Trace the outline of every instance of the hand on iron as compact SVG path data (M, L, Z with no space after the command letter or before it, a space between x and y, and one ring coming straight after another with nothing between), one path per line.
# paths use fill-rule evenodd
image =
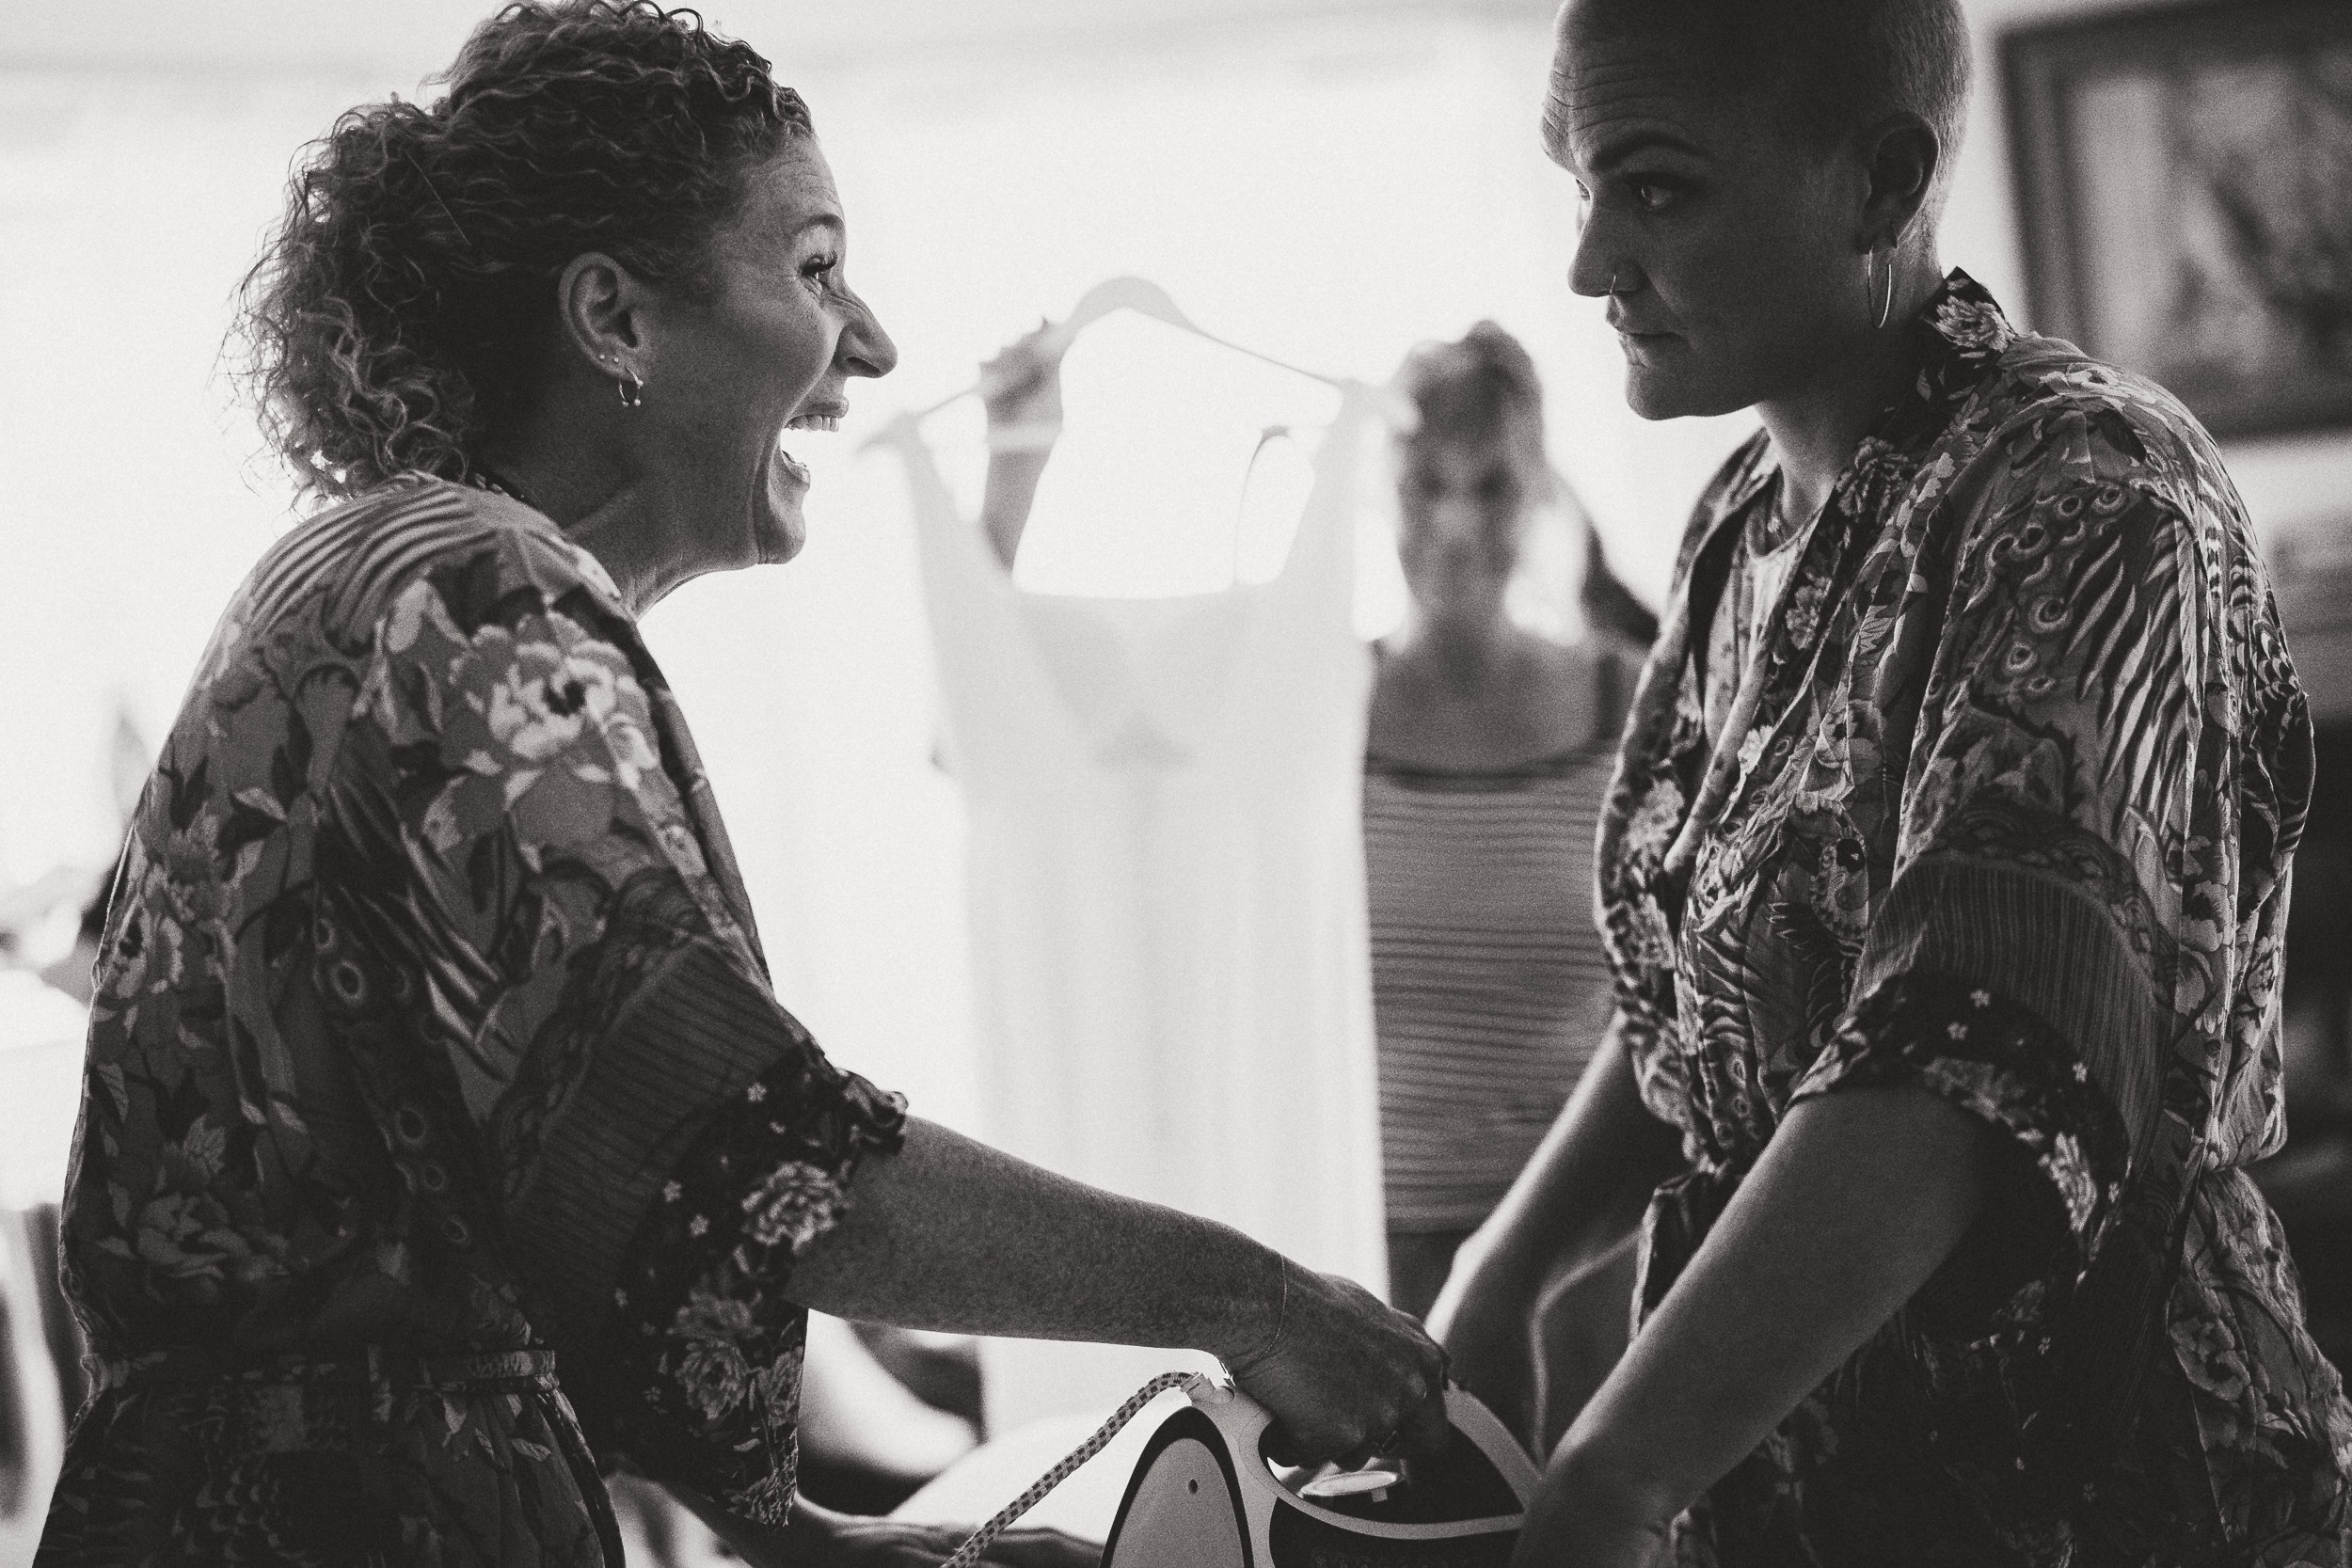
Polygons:
M1334 1458L1349 1468L1360 1465L1376 1454L1407 1458L1436 1456L1446 1445L1449 1426L1444 1405L1446 1354L1413 1320L1391 1308L1350 1281L1285 1263L1287 1293L1270 1343L1227 1362L1238 1386L1264 1407L1276 1420L1268 1456L1284 1465L1317 1465Z

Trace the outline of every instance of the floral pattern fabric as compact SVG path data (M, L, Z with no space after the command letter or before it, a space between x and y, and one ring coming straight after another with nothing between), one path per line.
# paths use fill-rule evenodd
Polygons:
M620 1462L778 1523L790 1497L803 1312L783 1295L797 1253L838 1220L859 1159L898 1146L903 1103L833 1068L772 995L732 855L681 715L604 572L545 518L504 497L429 483L393 487L307 522L271 549L230 607L141 803L108 916L64 1227L67 1286L97 1361L98 1389L72 1432L41 1563L239 1562L585 1567L618 1560L596 1465Z
M1681 551L1668 622L1638 690L1600 838L1603 927L1645 1103L1683 1131L1687 1167L1656 1194L1645 1227L1640 1315L1661 1302L1793 1102L1858 1084L1922 1084L1999 1132L2007 1163L1986 1213L1927 1288L1675 1526L1682 1565L2344 1565L2352 1426L2340 1378L2311 1343L2284 1237L2244 1169L2282 1139L2278 1009L2289 868L2311 787L2311 725L2244 514L2207 436L2169 395L2058 341L2017 333L1974 281L1955 272L1914 325L1919 374L1862 442L1820 517L1788 537L1767 521L1779 474L1762 436L1733 456L1704 496ZM1766 616L1738 612L1756 558L1796 551Z

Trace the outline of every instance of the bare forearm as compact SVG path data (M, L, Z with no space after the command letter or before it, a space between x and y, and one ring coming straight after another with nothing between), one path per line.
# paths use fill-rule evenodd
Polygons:
M1538 1513L1556 1545L1573 1539L1577 1519L1613 1516L1626 1508L1646 1518L1672 1516L1761 1443L1804 1395L1825 1379L1911 1298L1958 1243L1982 1205L1997 1144L1981 1123L1921 1087L1853 1088L1803 1102L1792 1110L1691 1264L1554 1453ZM1574 1550L1522 1553L1520 1563L1580 1561Z
M1088 1187L919 1119L912 1119L901 1153L866 1160L850 1186L850 1210L840 1225L812 1244L794 1268L792 1299L828 1313L954 1332L1199 1349L1230 1357L1271 1339L1283 1286L1279 1256L1226 1226Z
M981 515L982 527L995 554L1008 572L1012 570L1049 454L1046 451L1000 452L991 456L984 484Z
M1501 1204L1468 1248L1465 1262L1498 1286L1533 1297L1549 1275L1615 1241L1637 1220L1651 1193L1679 1164L1679 1135L1649 1112L1641 1099L1620 1019L1615 1020L1563 1111Z

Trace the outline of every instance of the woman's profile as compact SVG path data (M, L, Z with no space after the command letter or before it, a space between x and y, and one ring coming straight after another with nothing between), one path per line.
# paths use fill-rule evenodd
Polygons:
M1276 1416L1296 1458L1426 1447L1442 1435L1439 1353L1410 1322L1224 1227L1082 1186L951 1134L828 1059L774 996L725 832L678 705L636 627L642 611L694 576L792 558L810 479L778 437L839 419L854 381L888 373L897 349L847 279L847 218L803 103L750 48L643 0L510 5L471 35L436 102L355 108L299 163L286 218L251 281L247 326L268 432L322 509L269 549L224 613L135 818L103 936L62 1248L97 1383L75 1425L39 1561L58 1564L273 1562L576 1568L619 1561L599 1468L619 1464L678 1493L755 1561L927 1563L954 1546L941 1531L829 1514L795 1498L795 1424L806 1308L920 1327L1209 1350ZM1002 1562L1085 1562L1092 1549L1035 1532L993 1548Z
M1966 105L1970 45L1956 0L1575 0L1562 12L1545 125L1549 152L1574 179L1583 224L1569 278L1620 334L1630 406L1653 420L1755 408L1764 425L1707 486L1685 536L1661 634L1636 691L1600 838L1598 890L1618 1002L1611 1037L1546 1146L1462 1259L1434 1318L1472 1389L1525 1385L1529 1314L1545 1279L1616 1236L1614 1215L1645 1201L1632 1344L1556 1447L1514 1562L1561 1565L2343 1564L2352 1515L2352 1408L2309 1335L2284 1234L2245 1170L2281 1138L2278 1000L2290 867L2311 791L2312 725L2246 515L2207 433L2162 388L2013 325L1982 287L1937 259L1936 225Z

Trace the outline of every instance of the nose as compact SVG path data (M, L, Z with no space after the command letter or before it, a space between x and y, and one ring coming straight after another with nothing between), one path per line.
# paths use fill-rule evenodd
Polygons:
M853 311L843 333L837 356L847 375L876 378L888 374L898 362L898 350L864 299L852 295Z
M1613 234L1614 224L1602 213L1596 211L1589 213L1580 233L1566 279L1573 293L1585 297L1600 298L1612 293L1622 273L1638 280L1639 273L1622 253Z

